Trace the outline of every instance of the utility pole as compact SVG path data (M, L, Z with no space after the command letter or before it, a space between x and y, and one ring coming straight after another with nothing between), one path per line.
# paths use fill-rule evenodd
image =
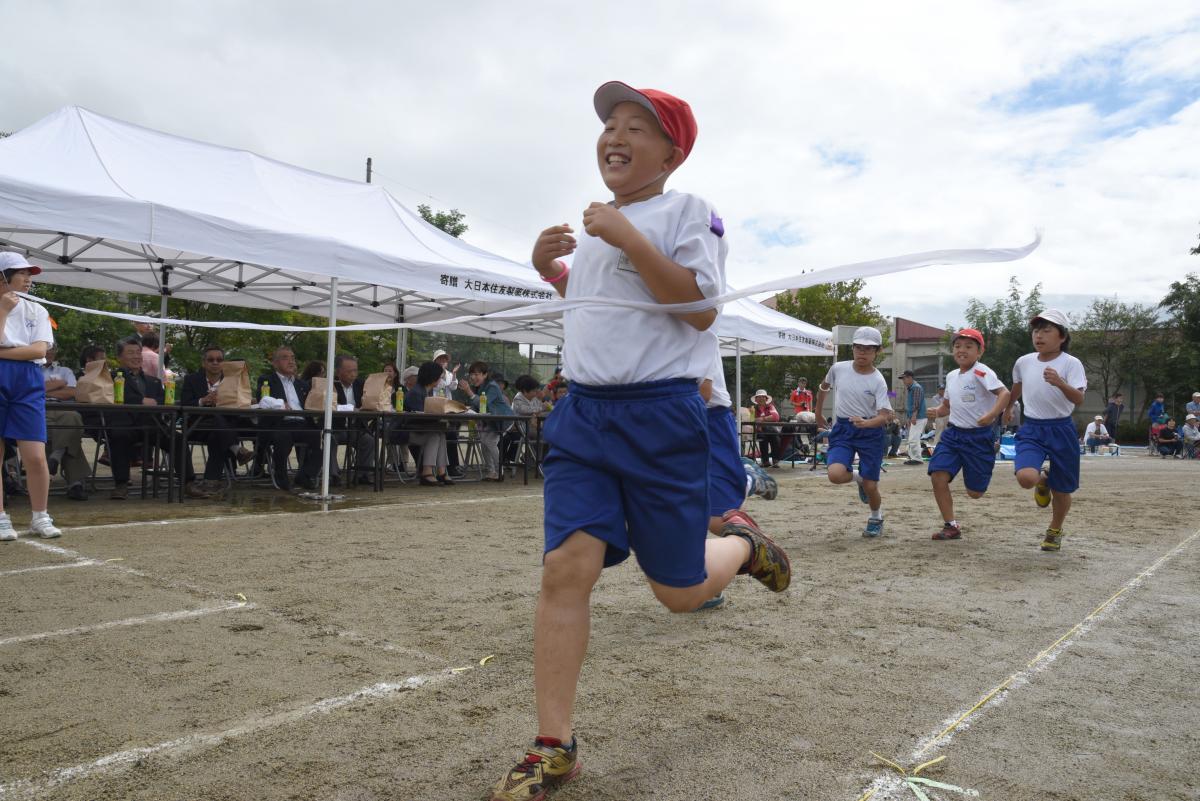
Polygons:
M368 157L366 161L366 183L371 183L372 173L372 158Z

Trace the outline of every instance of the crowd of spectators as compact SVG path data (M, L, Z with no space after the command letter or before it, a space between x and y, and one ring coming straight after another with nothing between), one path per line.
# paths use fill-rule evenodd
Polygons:
M166 430L144 415L75 403L78 382L87 364L114 359L116 366L106 371L120 389L120 406L153 406L175 403L182 406L220 408L219 389L229 379L222 347L205 347L200 364L186 372L175 391L176 374L170 370L170 346L160 349L156 329L139 323L136 333L117 342L113 350L91 344L81 352L78 372L59 362L57 348L50 347L43 370L48 430L46 449L50 475L62 474L69 500L87 500L93 469L83 444L86 437L96 440L96 464L107 465L112 477L111 500L129 498L132 471L157 450L165 463L193 445L204 446L204 471L198 477L190 458L178 458L184 494L194 499L210 498L224 493L235 470L248 464L280 490L315 490L322 466L321 420L313 415L301 413L314 385L325 378L326 364L312 360L299 372L294 350L282 345L271 354L270 368L251 383L251 405L272 414L218 413L196 415L187 432ZM401 369L392 361L382 366L392 409L421 413L430 398L464 398L467 407L480 414L528 417L521 421L485 419L476 424L485 480L500 480L501 465L512 460L526 433L540 431L540 421L569 390L559 371L545 388L529 374L517 377L512 395L506 379L481 360L470 364L464 378L456 378L461 365L450 366L449 354L438 350L428 362ZM463 474L458 434L464 423L432 414L428 420L409 417L390 429L389 442L406 462L405 452L412 455L420 485L448 485ZM334 419L333 443L344 447L353 483L373 483L377 444L371 423L343 418ZM343 412L363 408L365 381L355 355L339 354L333 362L334 407ZM5 487L15 494L23 493L12 464L4 470ZM327 457L331 480L341 479L336 446ZM298 469L290 469L294 452Z

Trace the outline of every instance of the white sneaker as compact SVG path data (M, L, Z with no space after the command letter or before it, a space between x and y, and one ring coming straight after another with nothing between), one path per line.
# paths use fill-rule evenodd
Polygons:
M10 541L18 539L17 533L12 526L10 517L5 513L0 513L0 541Z
M53 522L49 515L45 513L39 514L35 513L30 525L30 531L45 539L56 538L61 536L61 530L54 526Z

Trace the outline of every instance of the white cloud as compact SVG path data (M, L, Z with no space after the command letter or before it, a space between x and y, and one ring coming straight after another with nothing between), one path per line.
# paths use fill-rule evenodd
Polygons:
M1108 116L1088 103L1023 111L1006 102L1034 82L1082 79L1071 71L1114 65L1131 85L1163 80L1194 87L1200 70L1200 17L1192 0L1157 3L1152 14L1127 2L1045 2L767 4L611 2L599 8L554 3L421 5L356 2L65 3L0 1L2 19L25 35L10 37L0 58L0 129L21 127L67 103L175 133L251 150L326 172L361 180L365 158L373 155L378 177L404 201L464 210L474 243L523 261L538 229L564 220L575 224L587 202L605 198L592 155L598 126L589 104L594 86L610 78L665 88L690 100L701 125L696 151L671 184L710 197L725 215L731 241L730 279L742 285L808 268L931 248L1021 244L1041 225L1047 234L1041 251L1022 263L964 269L942 268L871 280L867 288L882 309L938 325L959 320L922 316L922 310L962 308L969 296L997 297L1013 275L1052 294L1093 293L1155 303L1185 271L1200 271L1200 260L1187 256L1200 222L1200 109L1194 89L1190 104L1162 122L1149 113L1171 99L1158 94ZM761 241L767 221L785 230L781 240Z

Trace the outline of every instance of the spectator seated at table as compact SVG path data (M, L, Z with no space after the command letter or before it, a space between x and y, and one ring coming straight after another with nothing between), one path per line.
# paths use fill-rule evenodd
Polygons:
M375 461L375 440L371 433L357 421L336 418L333 425L336 444L353 446L355 455L355 482L359 484L372 484ZM358 410L362 405L365 379L359 377L358 362L355 356L340 353L334 360L334 384L336 408L341 411ZM336 452L331 460L331 476L337 478L340 474L340 467L337 463Z
M1179 458L1182 446L1182 440L1176 426L1175 418L1168 418L1166 422L1158 431L1154 439L1156 449L1163 458Z
M159 421L149 416L108 411L105 418L106 432L110 450L110 465L115 485L109 497L114 500L127 500L130 478L130 467L136 452L135 446L141 445L143 449L158 448L166 452L167 458L174 459L175 448L183 446L175 436L163 432ZM117 342L116 351L119 368L113 372L114 381L119 377L124 379L124 405L143 406L163 405L165 394L163 384L157 379L144 374L141 341L132 337ZM185 493L192 498L206 498L211 496L197 481L190 460L183 460Z
M542 399L541 386L534 376L525 374L517 377L514 382L515 393L511 404L514 414L530 418L529 421L519 421L516 428L530 441L539 435L542 421L547 413L545 401Z
M1183 447L1184 457L1188 459L1193 459L1197 458L1197 447L1200 442L1200 421L1195 414L1188 414L1185 419L1185 423L1181 431L1183 442Z
M202 415L189 433L190 441L206 443L207 457L201 486L206 492L214 493L223 490L226 466L230 458L243 465L252 460L253 452L241 446L239 423L244 429L245 423L234 417L222 415ZM188 373L182 382L179 401L181 406L217 407L217 391L223 377L224 350L211 344L202 351L202 369Z
M75 400L76 375L70 369L58 363L57 358L58 350L56 345L51 345L46 352L46 362L42 366L46 395L47 440L46 445L49 474L54 476L61 466L63 477L67 485L67 498L75 500L87 500L85 481L90 475L90 468L82 446L84 427L83 418L78 411L60 408L60 403Z
M467 379L460 382L460 389L468 395L471 408L477 412L493 415L513 416L514 411L503 394L499 385L490 374L490 365L482 361L476 361L469 366ZM477 424L480 443L484 464L484 481L499 481L499 442L502 435L510 426L511 421L485 421ZM481 403L481 398L486 399L486 410Z
M780 417L771 397L764 389L759 389L752 398L755 422L760 424L756 428L761 463L764 468L779 466L780 454L777 450L779 446L779 433L780 429L778 425L760 425L765 422L778 424Z
M320 433L314 420L306 415L265 415L259 418L259 430L263 432L262 439L272 447L274 483L282 490L290 490L292 485L288 473L288 459L293 447L304 446L303 459L294 484L303 490L314 490L321 467L321 452ZM302 410L311 385L296 375L297 364L294 352L288 346L280 346L273 352L271 362L274 369L259 378L255 385L255 392L260 393L264 382L269 387L269 397L259 397L260 408L269 409Z
M1086 427L1083 439L1089 453L1096 454L1098 447L1105 446L1106 448L1112 444L1113 440L1104 424L1104 419L1103 415L1096 415L1093 421Z
M447 474L448 459L447 454L447 424L444 419L435 418L427 420L407 420L405 425L409 432L411 445L420 449L420 474L419 483L424 486L450 485L454 483ZM424 412L427 398L431 397L441 381L445 371L441 365L433 361L424 363L419 367L414 387L407 392L405 400L405 412L419 413Z

